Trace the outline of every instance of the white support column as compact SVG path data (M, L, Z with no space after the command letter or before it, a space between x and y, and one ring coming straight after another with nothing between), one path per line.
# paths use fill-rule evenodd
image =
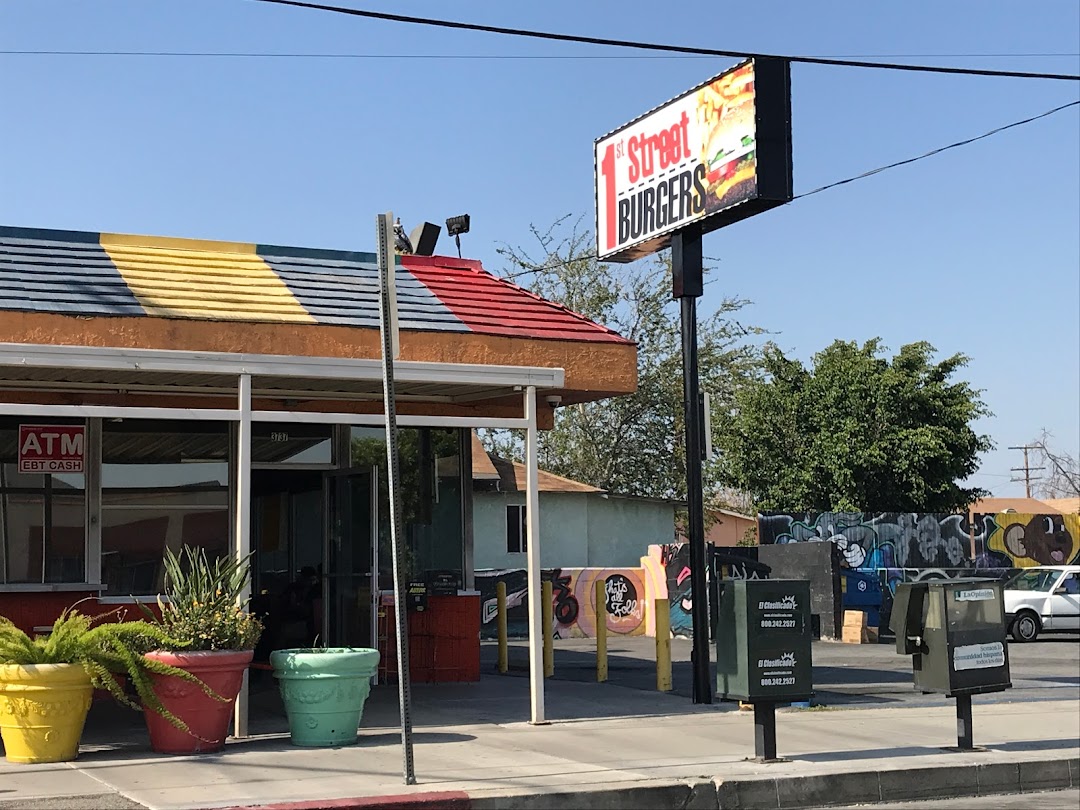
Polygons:
M251 554L251 451L252 429L251 376L245 373L239 375L238 396L238 420L236 457L235 526L236 554L238 559L245 560ZM249 684L249 672L245 671L242 686L235 705L234 722L234 737L248 737ZM246 606L251 596L250 582L241 595L241 600Z
M528 610L529 618L529 660L531 707L531 724L546 724L544 697L542 603L540 572L538 472L537 458L538 446L536 386L527 386L525 394L525 412L527 424L526 445L526 525Z

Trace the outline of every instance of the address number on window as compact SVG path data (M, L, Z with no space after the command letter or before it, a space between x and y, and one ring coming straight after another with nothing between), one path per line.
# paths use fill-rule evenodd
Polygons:
M270 440L273 442L287 442L289 439L289 433L280 431L270 432Z

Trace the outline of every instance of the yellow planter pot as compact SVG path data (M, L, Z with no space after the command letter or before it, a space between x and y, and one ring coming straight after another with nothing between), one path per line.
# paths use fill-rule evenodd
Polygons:
M81 665L69 664L10 665L0 665L0 726L7 760L20 763L44 763L74 760L78 753L79 742L92 698L91 680Z

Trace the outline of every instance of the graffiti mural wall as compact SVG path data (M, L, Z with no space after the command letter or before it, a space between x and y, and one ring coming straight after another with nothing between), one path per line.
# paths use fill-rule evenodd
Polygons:
M1040 565L1059 565L1080 563L1080 514L1034 514L1000 513L976 515L975 520L979 530L976 540L976 564L981 567L1003 567L1022 568Z
M881 513L833 513L770 513L759 515L759 536L763 544L780 544L810 541L833 541L842 552L845 571L845 607L866 609L872 618L878 613L881 628L888 627L893 595L901 582L968 577L1003 578L1018 568L1080 562L1080 516L1056 514L1028 515L1009 513L975 515L972 521L960 514ZM878 579L877 589L866 579L870 575ZM881 605L874 605L879 592Z
M779 544L813 540L833 540L843 553L844 567L859 570L886 568L963 568L971 565L972 538L970 524L965 516L953 514L883 513L833 513L764 514L759 517L759 530L762 544L773 543Z
M691 637L692 633L692 606L689 545L685 543L672 543L648 546L648 555L641 560L648 586L647 599L668 599L671 631L673 636ZM655 635L654 617L650 615L646 630L648 635Z
M595 583L601 580L604 584L607 632L622 635L643 635L646 630L646 591L644 571L632 568L557 568L541 571L541 580L552 582L553 633L556 638L595 637L597 619L594 603ZM511 638L528 636L527 577L525 569L478 570L474 578L481 595L481 637L497 638L497 582L506 582L508 634Z

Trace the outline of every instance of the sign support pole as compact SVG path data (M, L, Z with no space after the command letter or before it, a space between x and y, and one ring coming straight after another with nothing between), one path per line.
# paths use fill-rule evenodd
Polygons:
M378 265L380 280L380 325L381 329L388 480L390 507L390 528L394 581L397 669L403 755L404 782L408 785L416 784L413 755L411 713L411 690L409 666L407 611L404 567L405 557L402 545L402 512L393 364L396 353L396 331L394 255L390 246L393 223L392 213L377 216Z
M957 748L962 751L974 751L972 724L972 702L970 694L958 694L956 698L957 736Z
M703 268L702 235L700 224L694 223L674 233L672 239L673 298L680 299L683 366L686 479L687 486L688 534L690 554L693 639L692 658L693 680L693 703L710 705L713 701L710 673L710 654L708 632L708 597L707 593L702 481L703 438L702 433L702 416L699 404L699 388L696 301L703 293Z
M777 758L775 710L775 703L771 701L761 701L753 703L755 730L755 757L757 761L765 763L775 762Z

